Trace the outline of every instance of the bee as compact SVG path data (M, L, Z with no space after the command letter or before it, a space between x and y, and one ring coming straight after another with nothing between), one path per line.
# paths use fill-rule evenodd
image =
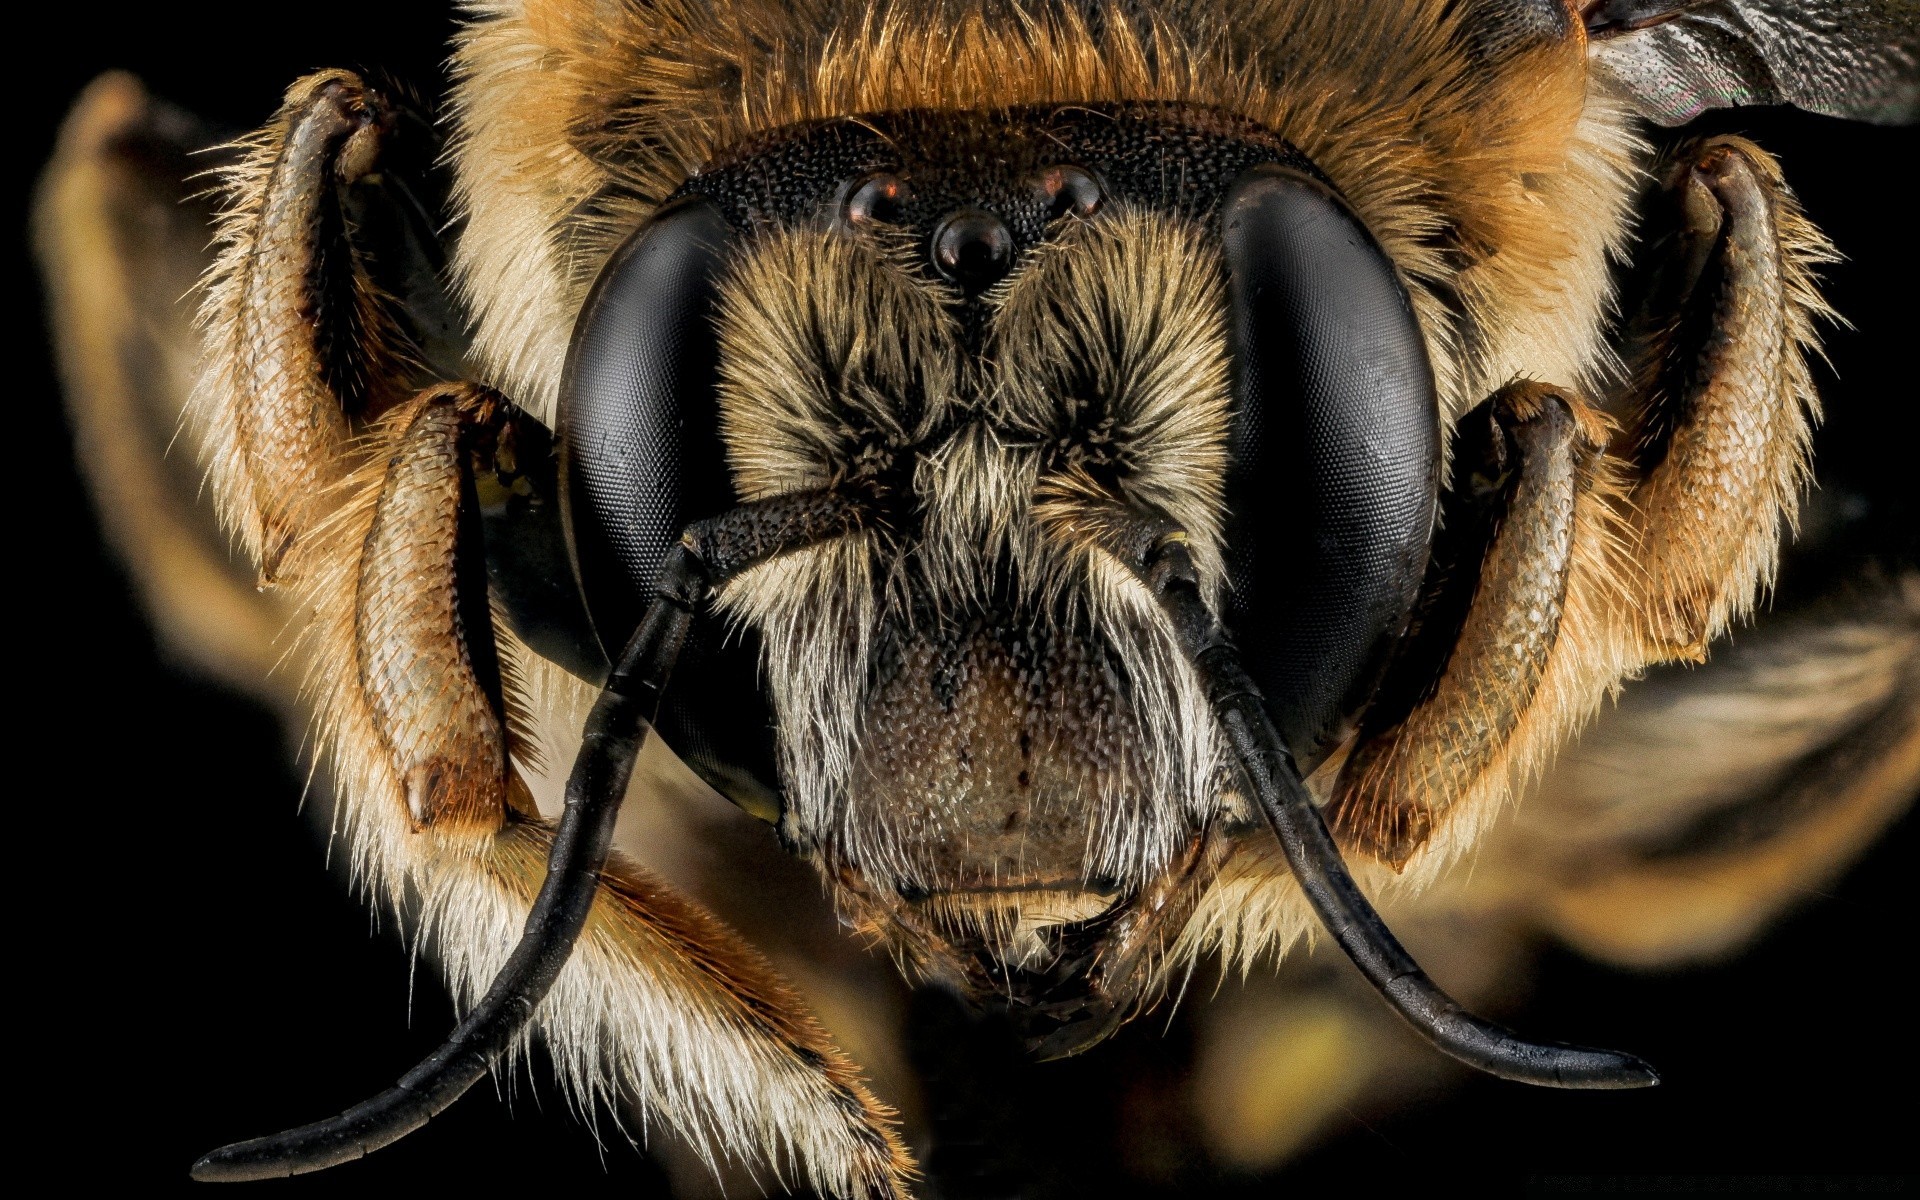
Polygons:
M466 1015L444 1046L388 1090L333 1119L210 1152L194 1175L237 1180L318 1170L370 1153L426 1123L536 1032L580 1099L625 1094L714 1159L751 1159L831 1196L908 1196L918 1173L897 1119L800 994L745 937L612 843L625 797L711 788L816 871L843 922L923 980L1000 1015L1041 1058L1080 1054L1165 997L1206 957L1245 969L1296 953L1321 930L1419 1036L1469 1066L1543 1087L1635 1088L1657 1080L1633 1055L1527 1039L1469 1013L1425 974L1376 911L1455 890L1469 853L1552 871L1554 919L1572 939L1652 958L1738 935L1891 821L1920 782L1920 581L1908 570L1863 587L1839 614L1734 659L1777 692L1771 755L1639 794L1583 790L1553 759L1627 681L1664 663L1699 663L1768 585L1807 480L1819 266L1831 256L1764 150L1739 136L1667 134L1710 108L1777 102L1886 124L1912 121L1920 101L1916 16L1900 3L1649 0L1194 4L526 2L470 10L444 122L427 121L404 91L340 69L299 79L270 123L227 151L184 421L220 515L263 591L185 570L144 576L182 634L243 675L286 621L357 876L433 944ZM78 421L126 382L95 338L155 290L144 276L88 293L86 210L128 129L184 152L126 79L110 79L84 98L46 188L41 223ZM1626 703L1589 736L1587 755L1633 754L1677 719ZM1684 887L1706 864L1765 884L1724 913ZM160 557L171 517L145 513L126 540ZM102 469L122 485L155 464L133 458Z

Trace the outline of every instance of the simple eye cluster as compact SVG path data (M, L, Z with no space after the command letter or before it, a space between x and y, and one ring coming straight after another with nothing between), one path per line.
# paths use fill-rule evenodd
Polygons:
M1011 270L1017 250L1015 235L1003 216L979 205L964 205L940 217L927 244L930 258L939 275L971 294L984 290ZM1101 208L1106 195L1094 173L1078 165L1062 164L1044 168L1031 184L1048 224L1066 217L1090 218ZM855 230L903 223L906 206L913 198L910 184L891 172L877 172L859 179L847 193L842 215L847 226Z

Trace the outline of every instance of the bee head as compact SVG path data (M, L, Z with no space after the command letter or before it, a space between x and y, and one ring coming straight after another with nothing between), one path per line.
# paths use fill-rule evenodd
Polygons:
M1393 268L1336 192L1292 146L1246 121L1207 109L1157 104L884 114L799 127L738 148L695 175L609 262L582 315L562 392L562 429L573 547L594 624L614 648L636 621L661 557L683 523L736 503L820 488L860 494L877 516L870 530L764 563L721 596L738 641L708 648L667 732L722 789L760 766L787 844L822 864L849 908L930 972L1045 1013L1127 1007L1171 913L1190 911L1233 827L1246 821L1205 694L1156 601L1113 548L1116 528L1146 518L1181 529L1212 606L1230 617L1297 755L1310 762L1345 730L1406 616L1425 561L1439 466L1437 406L1420 330Z

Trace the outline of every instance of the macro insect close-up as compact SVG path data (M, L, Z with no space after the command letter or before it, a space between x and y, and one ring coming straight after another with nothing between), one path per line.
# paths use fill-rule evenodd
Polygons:
M373 1063L360 1104L316 1092L308 1112L230 1106L229 1144L190 1147L201 1181L377 1171L478 1083L517 1070L644 1142L673 1195L1059 1196L1120 1184L1202 1195L1281 1171L1346 1120L1440 1099L1470 1071L1522 1088L1626 1092L1585 1113L1659 1112L1663 1064L1627 1036L1699 1016L1598 1007L1565 1030L1519 1003L1544 951L1642 971L1730 959L1840 877L1904 816L1920 784L1920 598L1911 494L1873 423L1912 400L1911 374L1829 389L1823 339L1912 324L1910 298L1837 313L1823 287L1843 258L1747 116L1856 169L1847 186L1882 190L1920 112L1920 10L1909 0L895 0L502 0L459 7L443 77L317 63L239 125L114 71L78 93L35 193L34 235L77 460L107 537L172 660L254 696L291 729L329 857L458 1021L417 1065ZM1106 1139L1048 1158L1046 1121ZM1756 1054L1822 1053L1806 1030ZM325 1021L280 1036L326 1046Z

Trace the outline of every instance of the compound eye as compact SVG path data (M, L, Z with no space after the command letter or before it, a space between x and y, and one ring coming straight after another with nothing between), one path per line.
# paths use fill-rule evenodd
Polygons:
M886 173L876 173L856 183L849 194L845 209L846 220L855 227L866 227L877 224L898 222L909 194L906 184L897 176Z
M1071 214L1083 218L1092 216L1102 205L1104 198L1103 189L1094 175L1085 169L1074 165L1058 165L1047 169L1042 173L1039 186L1044 199L1048 206L1048 219L1053 220Z
M1436 386L1420 326L1393 264L1344 200L1316 179L1271 164L1248 169L1228 190L1219 220L1229 277L1236 401L1229 446L1231 625L1270 714L1303 770L1310 770L1350 728L1408 620L1427 567L1437 499L1441 440Z

